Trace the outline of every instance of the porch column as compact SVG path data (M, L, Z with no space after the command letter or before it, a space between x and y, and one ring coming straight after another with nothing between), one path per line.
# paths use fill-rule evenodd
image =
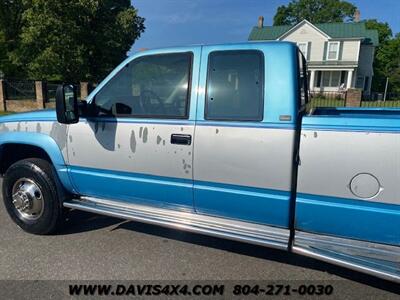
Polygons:
M347 81L346 88L349 89L351 88L353 73L353 71L351 70L349 70L347 76Z
M312 91L313 91L315 78L315 70L311 70L310 79L309 86L309 90Z

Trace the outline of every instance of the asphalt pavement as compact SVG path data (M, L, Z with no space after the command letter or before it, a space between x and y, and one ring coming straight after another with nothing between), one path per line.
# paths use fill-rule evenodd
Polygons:
M131 280L158 280L162 281L175 280L241 281L246 280L263 280L286 284L295 284L302 281L311 283L324 282L333 284L336 294L342 299L351 299L356 291L364 293L366 298L395 298L400 289L398 285L366 275L307 258L285 252L247 244L167 229L155 226L133 222L76 211L71 211L63 228L56 236L36 236L24 232L13 223L6 213L2 199L0 199L0 284L6 280Z

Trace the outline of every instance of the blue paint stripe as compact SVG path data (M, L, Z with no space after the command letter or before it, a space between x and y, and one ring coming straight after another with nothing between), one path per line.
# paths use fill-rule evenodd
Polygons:
M101 198L112 199L159 207L165 207L173 209L186 210L193 211L193 187L192 180L151 175L118 171L90 168L75 166L69 166L69 171L75 185L79 193L83 195Z
M194 181L190 179L161 176L110 170L99 169L76 166L69 166L69 170L74 183L81 194L99 197L166 207L182 207L186 209L193 209L193 199L195 203L196 212L205 214L265 224L287 228L289 211L290 191L286 191L242 186L229 184L201 181Z
M400 245L400 205L373 202L371 201L357 200L326 196L306 194L298 193L296 201L296 219L295 228L301 230L311 232L361 240L392 245Z
M231 122L223 121L219 122L213 121L197 121L195 126L203 126L224 127L236 127L251 128L284 129L288 129L292 130L296 128L294 124L284 123L261 122L258 123L254 122Z
M145 182L160 184L168 184L182 186L192 186L192 180L190 179L170 177L154 175L147 174L141 173L135 173L131 172L103 169L84 167L80 166L70 165L68 167L70 171L76 173L92 175L97 176L104 176L113 177L117 179L124 180L138 181Z
M80 118L80 122L84 121L87 122L97 122L114 123L118 123L147 124L151 124L172 125L193 125L196 123L193 121L187 120L183 121L183 120L161 119L148 119L126 118L112 118L108 117L100 118L102 117L98 117L96 118L89 118L91 119L84 118Z
M400 127L387 128L366 126L345 126L341 127L328 125L322 125L322 124L317 126L309 125L303 125L302 128L303 130L318 131L325 131L346 132L369 132L382 133L399 134L400 132Z
M54 122L58 120L55 117L54 119L50 118L36 118L34 119L18 119L20 120L15 119L5 120L4 123L17 123L34 122ZM0 119L0 121L3 121L3 120ZM3 122L0 122L1 123Z
M331 115L326 115L304 116L302 122L302 129L307 130L319 130L342 131L357 131L380 132L400 133L399 118L398 116L393 116L365 115L361 114L357 115L348 115L344 114L343 116Z
M200 181L195 181L194 186L194 196L195 208L198 213L217 216L250 222L270 225L284 228L288 228L289 224L290 191L284 191L272 189L259 188L220 183Z
M225 192L258 196L273 196L283 200L289 195L290 195L290 191L286 191L273 189L261 188L245 186L231 184L214 182L194 180L194 187L198 189L211 190Z

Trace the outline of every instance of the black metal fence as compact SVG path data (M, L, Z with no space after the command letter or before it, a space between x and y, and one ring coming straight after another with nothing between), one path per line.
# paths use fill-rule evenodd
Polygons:
M389 92L391 93L386 93L386 99L384 92L373 92L369 94L367 94L363 93L362 99L368 101L393 101L400 100L400 93L395 93Z
M35 81L31 80L21 80L5 79L4 82L5 91L6 99L11 100L35 100L36 96Z
M343 92L310 92L309 97L309 102L307 105L308 110L315 108L322 107L346 107L346 100L347 92L345 91ZM381 98L382 93L372 93L368 95L362 95L362 99L359 107L372 108L400 108L400 94L392 93L388 93L386 97L386 101L383 101L383 95Z
M60 82L47 82L45 86L47 97L46 96L47 102L55 102L56 93L57 87L63 83Z
M5 95L7 100L30 100L35 101L36 97L36 93L35 80L6 79L4 79ZM52 81L43 82L46 102L55 102L56 91L58 87L63 82ZM78 98L80 97L80 89L78 84L77 90ZM93 86L89 85L89 89Z

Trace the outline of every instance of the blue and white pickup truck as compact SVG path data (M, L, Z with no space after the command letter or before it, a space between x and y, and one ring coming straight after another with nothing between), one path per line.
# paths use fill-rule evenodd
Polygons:
M76 87L64 84L57 91L57 111L49 110L10 115L0 118L0 172L3 176L3 199L9 215L23 230L36 234L54 233L62 221L66 208L81 210L282 249L309 256L394 281L400 281L400 112L395 110L353 109L317 109L308 114L305 109L308 99L305 61L295 44L283 42L181 47L139 52L126 59L89 95L86 102L77 100Z

